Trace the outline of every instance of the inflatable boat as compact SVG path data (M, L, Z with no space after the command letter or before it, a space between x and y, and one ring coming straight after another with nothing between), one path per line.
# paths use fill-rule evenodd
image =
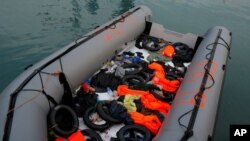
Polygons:
M160 24L151 21L152 15L151 10L145 6L138 6L133 8L109 22L98 27L81 38L64 47L41 61L29 67L4 89L0 96L0 138L4 141L44 141L48 139L50 129L58 126L49 127L48 121L52 117L50 113L52 109L61 103L68 104L62 100L70 101L67 107L71 107L70 104L81 88L94 89L92 92L97 93L98 97L97 108L101 100L110 101L104 95L111 92L118 97L124 94L133 94L133 89L127 86L134 86L142 82L147 84L156 86L160 91L165 91L168 93L163 95L158 95L149 90L138 90L135 93L141 96L141 105L150 109L154 107L145 102L154 99L157 104L162 102L162 107L155 108L163 115L163 120L159 121L161 125L157 130L149 129L153 126L145 126L133 117L134 123L125 129L143 127L140 131L150 131L151 138L142 140L169 141L189 140L190 141L202 141L211 140L213 137L219 103L222 91L225 74L231 43L232 33L224 27L220 26L216 26L209 29L204 35L200 36L190 33L183 34L166 29ZM125 140L119 138L126 125L126 122L115 124L116 120L103 131L93 128L97 136L101 136L97 140L109 140L112 138L118 138L118 140ZM101 85L100 81L103 81L98 73L105 68L111 74L104 78L109 80L110 76L121 75L122 82L113 81L108 81L104 84L109 88L100 90L91 85ZM76 120L70 121L75 127L74 131L87 129L91 128L81 117ZM146 66L148 73L142 80L143 74L138 74L145 68L137 67L141 60ZM163 108L165 103L168 105L168 110L163 112L158 108ZM120 63L123 68L122 71L117 71ZM173 75L169 77L171 70L175 70ZM122 88L130 91L122 93ZM141 116L144 122L144 115L136 113ZM68 110L68 114L72 114L72 110ZM60 116L68 116L66 112ZM64 94L69 92L72 96ZM120 61L126 57L126 61ZM126 62L134 62L129 65ZM152 56L153 52L158 55ZM88 134L82 131L83 135ZM153 67L148 70L148 66ZM87 83L93 81L95 77L95 82ZM67 119L63 121L67 124ZM128 115L133 116L130 112ZM173 69L166 69L168 67ZM173 87L172 82L175 83ZM118 100L114 98L113 101ZM59 115L54 113L55 116Z

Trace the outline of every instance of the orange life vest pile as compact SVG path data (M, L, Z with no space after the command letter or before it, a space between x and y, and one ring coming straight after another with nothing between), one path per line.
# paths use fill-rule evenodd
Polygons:
M130 89L129 89L127 85L119 85L117 89L117 93L119 96L128 95L126 94L135 95L141 95L141 101L144 107L148 109L155 110L161 112L165 114L169 111L170 107L170 105L168 103L160 101L161 100L156 99L153 95L149 93L149 91L136 90Z
M146 127L148 129L155 135L159 132L158 131L162 124L156 115L148 115L146 116L140 113L136 112L132 112L130 113L129 113L135 124L136 124Z
M135 95L140 95L141 97L141 102L144 107L148 109L158 111L165 114L169 111L170 107L169 103L163 102L157 99L151 94L147 91L137 90L129 89L127 85L119 85L117 89L117 93L119 96L128 95L126 94ZM157 134L158 131L161 126L161 122L160 121L156 115L150 115L146 116L140 113L136 112L131 112L129 113L134 122L135 123L143 126L149 129L153 134Z
M83 90L84 95L79 92L78 100L76 100L78 105L85 105L79 108L90 106L89 107L93 108L97 101L97 96L94 88L107 89L107 93L113 96L117 96L113 92L113 90L117 90L118 99L119 103L115 103L120 106L111 106L107 108L112 110L112 112L105 112L102 108L105 106L100 106L96 113L102 115L104 120L113 124L116 123L133 124L137 124L146 128L153 134L156 135L161 127L164 117L169 111L171 106L170 103L174 98L176 92L181 84L180 79L184 77L185 71L180 71L174 67L165 65L165 61L160 60L162 58L170 58L170 59L176 67L174 60L178 60L180 57L186 62L191 59L192 52L190 53L184 50L188 46L180 43L171 45L160 40L154 42L160 43L164 43L163 46L153 44L150 47L145 39L145 44L142 44L143 48L153 52L161 50L160 56L157 62L147 63L152 60L144 61L143 58L144 58L143 53L139 52L134 53L129 51L116 56L113 62L109 62L111 66L103 69L92 77L90 83L84 82L80 90ZM54 141L86 141L85 137L79 129L66 138L59 137ZM91 104L81 100L88 96L91 96L93 103L88 100ZM119 119L129 119L128 122L113 122ZM191 55L186 58L184 54L191 53ZM135 80L134 84L127 80ZM98 131L105 131L107 128L103 129ZM98 101L101 102L99 94ZM170 100L166 100L168 95ZM158 38L152 38L153 41ZM86 109L82 112L85 113ZM116 67L113 67L115 63ZM115 116L117 115L123 115L121 116ZM90 126L88 128L94 128ZM137 98L130 98L135 97Z
M153 95L149 93L150 94L142 95L141 97L141 101L144 107L151 110L155 110L165 114L167 114L170 109L170 105L168 103L160 101L161 100L156 99Z
M165 76L165 72L163 66L155 62L152 63L147 66L154 71L155 75L152 80L155 85L160 85L164 91L171 92L176 92L180 85L180 81L178 80L168 80Z
M129 89L127 85L119 85L117 89L117 93L119 96L123 96L128 94L133 95L140 95L141 97L141 102L144 107L148 109L158 111L162 113L167 114L171 106L167 103L157 99L148 91L139 90ZM148 68L154 70L154 76L152 80L153 84L156 85L161 86L164 91L171 92L173 93L176 92L180 85L180 81L178 80L168 80L165 76L165 71L162 65L158 63L154 62L150 64L149 63ZM153 134L157 134L158 131L161 125L160 121L156 115L147 115L147 116L137 112L132 112L130 113L129 113L134 122L135 123L143 126L149 129ZM167 55L171 56L175 53L170 51L172 50L170 47L167 49L169 54Z
M117 93L119 96L123 96L128 94L133 95L145 95L149 93L148 91L137 90L129 89L127 85L119 85L117 88Z

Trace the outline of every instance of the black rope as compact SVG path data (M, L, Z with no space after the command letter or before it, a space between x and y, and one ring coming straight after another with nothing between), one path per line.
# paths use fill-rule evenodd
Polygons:
M181 120L178 120L180 126L185 127L186 127L186 130L184 134L181 139L181 141L186 141L191 137L193 136L193 129L198 112L202 99L202 95L203 95L205 90L211 88L214 84L215 82L213 77L210 72L211 67L213 62L211 61L213 60L216 48L219 43L218 42L220 36L222 31L220 28L215 42L213 43L208 44L206 47L207 50L210 50L210 52L205 56L208 61L207 62L204 66L205 71L200 88L199 92L198 93L194 95L195 104L192 110L185 113L180 116L179 119L180 119L187 115L188 113L192 111L191 117L190 118L189 123L187 127L183 125L180 121ZM206 87L207 80L209 76L212 78L212 83L210 86ZM207 48L212 45L213 45L213 48ZM208 59L208 55L209 53L209 57Z
M51 110L51 107L50 100L47 95L44 89L44 86L42 77L40 72L37 74L39 74L40 80L41 81L42 91L41 91L46 97L47 98L50 110ZM52 102L54 100L55 101L53 98Z
M44 87L43 80L41 74L43 74L55 76L54 73L50 73L42 71L39 71L39 77L41 82L42 90L28 89L23 89L23 91L35 91L40 92L44 94L45 94L46 98L47 98L50 109L51 109L51 105L50 102L51 102L55 105L57 105L57 103L54 99L54 98L49 95L45 92Z
M226 45L220 44L227 48L229 53L228 58L231 59L230 52L230 47L228 43L223 39L225 38L219 37L219 39L221 39L225 44Z
M46 97L48 100L48 101L52 102L55 106L58 105L58 104L55 99L44 91L41 92L46 96ZM50 104L50 103L49 102L49 104ZM50 108L51 110L51 107Z
M39 75L40 81L41 83L42 89L44 92L44 86L42 77L40 72L38 73Z
M58 105L58 104L53 97L47 94L44 90L30 89L22 89L22 91L32 91L39 92L45 95L45 96L48 101L48 103L51 110L51 106L50 103L51 101L54 105Z
M41 92L42 94L42 90L30 89L22 89L22 91L30 91Z
M39 92L43 94L44 94L42 90L30 89L24 89L21 91L34 91ZM45 96L48 101L49 107L51 110L51 105L49 99L48 100L47 96Z
M226 48L229 53L228 58L231 59L230 52L230 45L229 47L228 43L226 43L224 39L221 37L218 38L221 39L225 44L217 42L218 43L215 42L207 45L206 48L208 50L213 50L211 48L207 48L210 46L214 44L218 44L221 45ZM209 59L207 57L208 53L206 56L206 59Z
M48 103L51 110L51 106L50 102L51 102L55 105L59 105L58 104L54 98L46 93L43 81L41 74L41 73L49 75L52 75L52 73L42 72L43 71L38 71L38 74L40 79L42 90L30 89L24 89L21 91L35 91L40 92L45 95L45 96L48 101Z
M226 45L229 51L230 51L230 47L228 43L223 39L225 38L219 37L219 39L221 39Z
M41 84L42 88L42 91L41 91L44 95L45 93L44 86L42 77L40 72L38 72ZM48 101L50 109L51 109L51 106L48 98L46 97Z
M230 51L230 47L226 44L226 45L222 43L216 42L212 43L211 43L206 46L207 51L208 50L213 50L211 48L207 48L210 46L216 44L222 45L224 47L228 50L228 53ZM220 38L222 38L221 36ZM224 41L224 40L223 39L223 41Z
M211 54L211 52L207 53L209 54L206 54L205 58L208 60Z
M213 87L213 86L215 83L214 77L213 76L209 71L207 68L207 64L204 66L205 72L206 73L210 76L212 80L212 84L209 86L205 87L205 89L209 89L209 88Z
M207 74L210 76L212 80L212 84L209 86L204 88L204 89L208 89L212 87L213 86L215 82L213 77L207 68L207 62L204 66L205 73L209 73ZM190 110L181 115L178 119L178 121L179 125L187 129L187 126L181 123L181 119L187 115L191 112L194 111L192 110L194 109ZM212 49L207 47L210 47L208 46L214 45L217 43L215 42L213 43L211 43L206 46L206 47L207 50L211 50L210 52L206 54L205 58L206 58L208 61L210 56L211 57L210 55L212 54ZM197 93L194 97L195 102L197 103L198 102Z
M45 71L40 71L41 74L52 75L53 75L53 73L43 72Z
M181 115L178 119L178 121L179 125L187 129L187 126L181 123L181 119L187 115L194 110L192 109L188 111Z

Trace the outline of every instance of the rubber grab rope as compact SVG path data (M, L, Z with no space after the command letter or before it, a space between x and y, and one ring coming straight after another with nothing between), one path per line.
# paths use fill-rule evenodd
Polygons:
M134 13L140 9L142 9L139 7L131 11L126 14L122 15L121 17L110 24L88 36L79 42L75 42L75 44L70 47L63 52L52 59L43 65L41 66L30 74L18 87L10 96L11 96L9 106L8 108L7 119L5 123L4 133L3 138L4 141L9 141L9 139L11 131L11 127L14 114L14 110L11 110L15 108L16 100L19 93L33 77L37 75L37 73L43 69L59 59L74 49L78 47L82 44L91 39L95 36L105 31L106 30L119 22L124 22L125 18L129 16ZM61 62L60 63L61 65Z
M181 141L186 141L191 137L193 136L193 129L200 106L202 100L202 96L203 96L205 90L212 87L214 83L214 80L212 85L208 87L206 87L207 80L209 76L212 76L209 71L210 71L213 61L216 48L218 44L218 40L220 39L220 34L221 36L222 29L219 29L216 39L215 44L214 42L213 47L211 51L210 53L209 51L210 56L207 63L204 67L205 71L200 88L199 92L194 96L195 102L193 109L190 110L179 117L178 121L180 125L181 126L185 127L185 125L181 124L180 123L180 119L191 112L191 116L187 127L186 128L186 132L185 130L183 137L182 135Z
M209 59L209 57L207 57L211 55L212 50L211 48L207 48L212 45L217 44L221 45L226 48L229 53L230 53L230 47L228 43L221 37L218 38L220 39L226 44L219 43L217 42L216 44L216 42L208 44L206 47L206 49L211 51L211 52L208 53L208 54L207 53L205 57L208 61ZM186 127L185 125L181 123L181 119L185 116L189 114L189 113L193 111L193 109L190 110L181 115L178 119L178 124L183 127L187 129L187 125ZM209 86L204 89L208 89L210 88L214 85L215 81L212 75L207 69L207 64L205 64L204 67L204 69L208 74L211 78L212 80L212 84ZM195 102L197 98L197 95L194 96ZM228 54L228 58L231 59L230 54Z

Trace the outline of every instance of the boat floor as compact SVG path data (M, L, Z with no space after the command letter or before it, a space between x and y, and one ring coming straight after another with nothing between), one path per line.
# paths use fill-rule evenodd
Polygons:
M103 132L101 132L97 131L104 141L110 141L110 140L112 137L115 138L117 137L116 134L124 125L125 124L116 124L114 125L113 125L109 128ZM144 57L143 60L149 62L147 59L147 58L150 54L148 50L144 49L140 49L135 46L135 41L131 41L126 45L124 45L123 50L119 53L117 54L122 54L123 52L127 52L129 51L133 53L140 52L142 53ZM104 92L100 93L96 92L96 95L97 93L98 97L103 97L100 99L105 100L113 100L107 92ZM79 118L79 128L80 130L89 129L84 123L82 118ZM170 60L169 62L167 62L165 63L173 67L173 64ZM190 63L184 63L185 68L186 67L190 65ZM107 68L107 65L104 65L101 69ZM100 71L98 70L94 75L98 73ZM164 115L166 119L166 117L168 115ZM103 123L98 123L101 124Z

